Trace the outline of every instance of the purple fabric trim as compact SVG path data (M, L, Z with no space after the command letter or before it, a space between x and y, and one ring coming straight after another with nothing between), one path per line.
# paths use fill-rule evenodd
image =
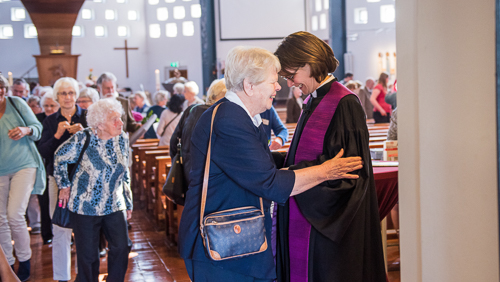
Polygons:
M298 144L294 163L296 164L302 161L309 161L317 159L323 152L323 146L325 135L340 100L345 96L353 93L344 86L337 82L333 82L329 91L324 97L319 104L308 120L303 130ZM305 217L302 214L293 196L289 201L289 244L290 266L290 282L306 282L308 279L308 270L309 248L311 226ZM310 96L304 102L305 104L309 100Z

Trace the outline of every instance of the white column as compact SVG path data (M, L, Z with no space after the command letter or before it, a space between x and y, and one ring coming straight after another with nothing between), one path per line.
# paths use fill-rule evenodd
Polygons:
M400 169L399 173L401 254L401 280L406 282L417 281L499 281L498 187L497 178L495 60L495 0L479 0L474 2L459 0L451 2L443 0L406 0L396 2L396 30L398 61L398 110Z

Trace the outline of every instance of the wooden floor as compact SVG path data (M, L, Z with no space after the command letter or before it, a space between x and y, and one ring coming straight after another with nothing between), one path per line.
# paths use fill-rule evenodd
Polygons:
M132 281L136 282L147 281L163 281L167 282L174 281L184 282L190 281L184 266L183 260L179 257L176 247L171 245L166 239L163 231L157 231L154 223L142 210L134 211L133 217L131 221L132 227L130 231L130 237L133 242L132 252L137 253L137 256L129 259L129 265L125 281ZM31 235L32 259L32 269L30 281L52 281L52 245L43 245L42 240L40 235ZM398 239L389 240L388 255L389 270L397 266L397 271L389 271L388 276L390 282L400 282L399 267L399 249L397 245ZM76 276L75 272L76 268L75 263L76 256L75 247L73 247L72 256L72 281ZM100 269L102 274L106 273L107 267L106 256L101 261ZM100 275L100 280L104 279L104 275Z

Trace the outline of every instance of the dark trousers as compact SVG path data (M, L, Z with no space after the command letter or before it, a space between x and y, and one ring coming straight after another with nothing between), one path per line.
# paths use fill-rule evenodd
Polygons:
M380 112L376 111L374 111L373 114L373 116L375 123L389 123L390 121L390 111L389 113L388 111L386 116L382 116Z
M43 240L46 241L52 239L53 236L52 231L52 224L49 212L49 204L48 187L47 187L42 195L38 195L38 199L40 208L41 222L41 235ZM48 179L47 182L48 184Z
M108 274L106 282L124 281L128 265L128 255L132 246L131 240L129 239L125 211L120 211L104 216L89 216L76 214L71 212L70 217L75 237L75 242L77 254L78 276L79 282L97 282L99 274L99 239L101 229L104 233L109 246L108 259Z
M248 276L215 266L214 264L207 262L203 262L194 260L184 259L186 269L191 280L197 282L228 282L232 281L243 282L273 282L273 280L260 279Z

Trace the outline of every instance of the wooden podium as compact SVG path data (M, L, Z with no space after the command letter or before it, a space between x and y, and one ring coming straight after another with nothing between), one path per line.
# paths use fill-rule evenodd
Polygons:
M39 84L43 86L52 86L56 81L58 79L62 77L71 77L76 79L77 71L77 62L79 55L52 54L53 55L35 55L39 79Z

